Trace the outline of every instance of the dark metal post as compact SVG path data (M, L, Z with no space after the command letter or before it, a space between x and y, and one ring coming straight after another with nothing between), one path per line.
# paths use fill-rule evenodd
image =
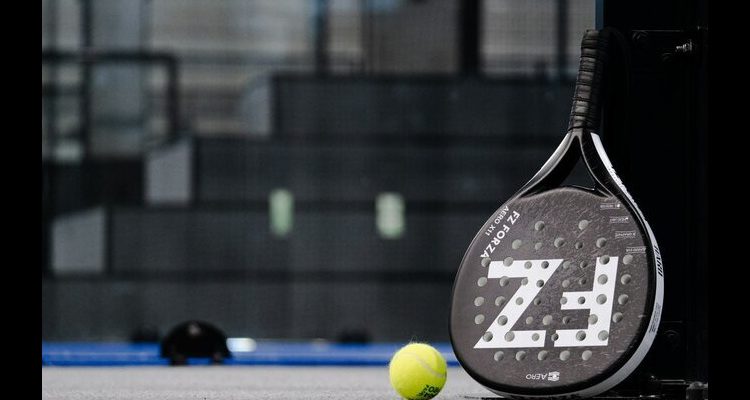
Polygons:
M91 90L92 68L91 62L84 58L81 65L81 79L79 93L79 106L80 110L79 114L80 122L79 120L80 131L79 138L83 151L83 157L87 158L89 155L91 136ZM81 44L82 52L85 53L92 49L93 42L93 8L92 0L81 0Z
M174 57L167 58L165 63L167 75L167 111L166 109L168 122L167 128L168 134L168 141L172 141L177 139L179 134L180 116L179 109L179 73L178 62Z
M328 21L329 17L328 13L329 5L329 0L316 0L315 6L314 37L314 46L315 68L316 73L321 74L327 73L329 68L328 45Z
M47 117L46 124L48 136L47 141L50 152L50 157L47 163L42 162L42 188L43 192L42 205L42 252L41 256L43 277L51 272L51 248L50 244L51 232L51 222L56 213L56 179L55 156L57 144L57 106L59 69L57 63L49 64L49 90L47 98ZM57 0L50 0L49 5L49 42L48 49L57 50L57 31L58 7ZM45 198L44 193L45 187L47 192Z
M474 75L480 72L481 27L480 8L480 4L479 0L463 0L459 1L458 42L459 72L466 75Z
M57 65L53 63L47 66L49 73L48 97L46 106L47 112L46 127L48 135L47 142L51 153L51 157L54 158L57 135L57 100L58 92L57 88L59 75ZM57 0L50 0L49 5L49 23L47 27L49 33L48 38L48 49L55 51L57 48L57 27L58 9Z
M370 16L371 4L370 0L360 0L360 34L361 58L360 63L362 72L366 73L370 72L369 62L371 55L371 46L372 42L371 31L371 25Z
M556 3L557 7L556 14L556 68L559 81L560 80L564 80L567 66L567 51L568 17L568 0L557 0Z

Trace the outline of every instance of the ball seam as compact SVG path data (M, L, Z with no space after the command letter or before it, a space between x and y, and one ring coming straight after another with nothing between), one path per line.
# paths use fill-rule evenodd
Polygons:
M413 353L407 352L405 352L401 354L403 355L407 355L412 357L422 366L429 372L434 376L438 378L446 378L447 374L438 372L434 369L418 355Z

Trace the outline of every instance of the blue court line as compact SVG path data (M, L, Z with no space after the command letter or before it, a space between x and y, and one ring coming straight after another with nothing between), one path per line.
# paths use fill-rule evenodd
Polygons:
M392 356L404 343L346 344L307 342L287 342L258 340L256 348L252 351L234 351L229 359L225 360L225 365L304 366L386 366ZM168 360L161 357L158 343L133 344L129 343L42 342L42 366L160 366L169 365ZM449 343L431 343L434 347L444 355L449 366L459 366ZM189 359L187 365L209 365L209 359Z

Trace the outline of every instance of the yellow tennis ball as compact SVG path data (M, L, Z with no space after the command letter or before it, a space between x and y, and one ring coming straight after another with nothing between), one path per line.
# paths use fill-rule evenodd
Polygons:
M400 395L409 400L425 400L430 399L437 395L444 386L447 376L447 364L444 358L436 349L429 345L421 343L412 343L403 347L394 354L389 365L390 383Z

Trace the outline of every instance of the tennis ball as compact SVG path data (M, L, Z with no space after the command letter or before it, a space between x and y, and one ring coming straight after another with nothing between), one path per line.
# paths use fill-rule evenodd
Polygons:
M444 358L436 349L429 345L421 343L412 343L403 347L394 354L389 365L390 383L400 395L409 400L425 400L430 399L437 395L444 386L447 376L447 364Z

